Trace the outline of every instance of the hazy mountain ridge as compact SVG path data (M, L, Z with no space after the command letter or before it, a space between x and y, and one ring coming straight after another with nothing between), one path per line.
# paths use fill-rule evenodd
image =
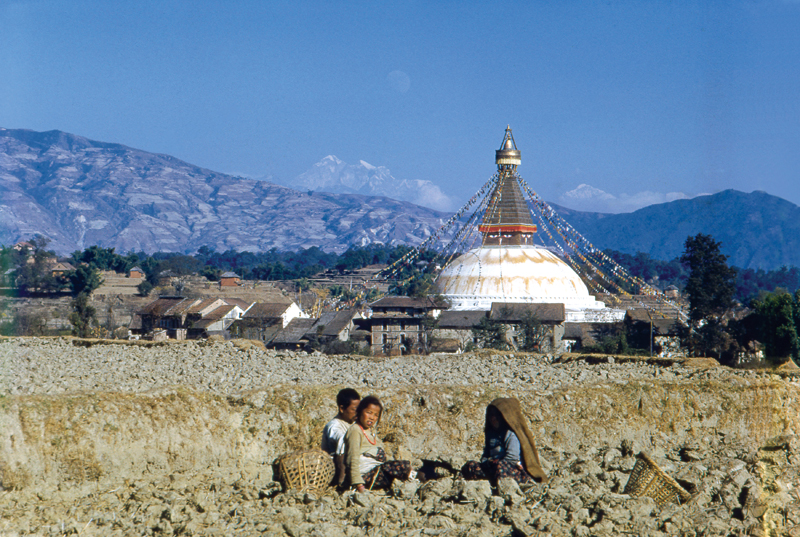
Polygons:
M274 247L285 251L315 246L340 252L352 244L366 245L374 242L416 245L436 231L449 214L384 197L299 191L268 182L234 177L194 166L170 156L154 154L113 143L97 142L62 132L0 129L0 244L10 245L39 233L52 239L52 248L63 254L95 244L125 252L132 250L192 252L204 244L218 250L261 251ZM599 248L610 248L628 253L645 252L656 258L668 260L681 255L686 237L701 232L715 236L733 266L772 269L785 265L800 266L800 206L763 192L745 193L729 190L715 194L649 206L631 213L611 214L583 212L553 205L562 216ZM385 168L375 167L371 176L382 181L391 176ZM348 166L344 163L331 159L330 166Z
M342 251L352 244L366 245L373 242L418 244L439 227L446 214L388 198L301 192L267 182L232 177L188 164L171 156L154 154L120 145L99 142L57 131L42 132L2 129L0 133L0 243L10 244L39 233L52 239L51 247L62 254L96 244L121 251L194 251L203 244L221 250L228 249L260 251L274 247L283 250L315 246Z
M701 232L712 236L722 244L722 252L729 256L729 263L738 267L772 269L785 265L800 266L800 207L788 201L761 191L746 193L734 190L726 190L718 193L649 206L630 213L615 214L587 213L558 207L559 212L577 229L598 247L615 249L626 253L645 252L655 258L669 260L682 254L686 238Z

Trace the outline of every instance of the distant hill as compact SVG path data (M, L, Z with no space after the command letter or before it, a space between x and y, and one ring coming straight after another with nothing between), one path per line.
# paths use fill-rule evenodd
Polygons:
M51 247L62 254L93 245L116 248L118 252L139 251L195 252L200 246L241 251L292 250L314 246L340 252L352 244L365 245L373 243L416 245L435 232L450 214L385 197L300 191L270 183L230 176L188 164L170 156L150 153L117 144L98 142L58 131L40 132L0 128L0 244L10 245L39 233L52 239ZM587 213L554 206L560 214L599 248L609 248L628 253L645 252L658 259L669 260L681 255L686 237L703 231L721 241L730 263L739 267L773 269L785 265L800 266L800 206L762 192L745 193L729 190L716 194L649 206L631 213L617 214ZM337 188L368 189L392 180L386 169L365 164L353 167L329 156L307 173L303 187L339 184ZM464 201L473 193L464 192Z
M800 266L800 207L788 201L761 191L746 193L733 190L727 190L714 194L649 206L630 213L616 214L586 213L558 207L559 213L574 227L598 247L613 249L627 253L644 252L658 259L669 260L681 255L686 238L701 232L712 236L722 244L722 252L729 256L729 264L744 268L776 269L783 265Z
M220 250L262 251L274 248L288 251L317 245L327 250L344 251L350 244L418 244L440 227L447 214L389 198L302 192L271 183L228 176L195 166L170 156L154 154L117 144L98 142L60 131L38 132L26 130L0 129L0 244L9 245L38 233L52 239L50 247L63 254L95 244L123 251L164 251L191 252L204 245Z

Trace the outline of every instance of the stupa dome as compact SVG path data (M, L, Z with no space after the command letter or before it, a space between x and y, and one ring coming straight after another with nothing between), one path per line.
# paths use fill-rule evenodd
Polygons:
M604 321L616 320L624 316L624 311L610 309L591 295L579 275L566 263L546 248L534 245L534 234L538 231L519 185L515 170L521 159L508 127L501 148L497 152L498 178L479 229L483 236L482 245L464 253L449 263L442 271L436 281L437 291L449 301L451 310L490 310L493 302L542 303L560 303L565 305L566 322Z
M437 290L450 302L452 310L489 310L494 302L564 303L568 321L580 321L590 317L596 317L604 308L604 304L594 298L576 272L549 250L534 246L495 246L475 248L463 254L443 269L436 282Z

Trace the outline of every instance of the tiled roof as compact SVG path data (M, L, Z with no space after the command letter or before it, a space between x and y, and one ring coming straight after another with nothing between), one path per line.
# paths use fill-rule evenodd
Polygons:
M447 307L445 304L437 303L431 298L425 298L421 299L404 296L387 296L369 305L372 309L389 308L401 308L432 309L443 309Z
M254 303L242 318L279 318L293 303Z
M239 306L243 311L247 311L253 303L239 298L230 298L224 297L223 299L227 304Z
M195 303L197 299L192 299L181 297L162 297L143 307L138 313L141 315L168 316L175 315L179 315L183 313L187 310Z
M220 319L203 318L196 321L191 325L191 329L199 330L206 329L215 323L219 322Z
M565 319L565 308L563 303L511 303L493 302L489 316L492 320L515 322L523 321L526 315L531 315L541 322L563 322Z
M304 339L305 335L310 331L318 319L299 318L295 318L282 330L280 331L272 341L273 344L282 344L301 343Z
M481 319L487 316L487 311L444 311L438 318L437 328L445 329L448 328L457 329L461 328L465 329L469 329L480 323Z
M237 306L233 305L223 305L218 307L202 318L206 319L217 320L224 318L232 310Z
M626 320L631 321L645 322L650 323L650 318L649 311L644 308L638 308L634 309L628 309L626 312ZM654 319L658 317L657 313L652 315Z
M50 270L55 271L69 271L76 270L74 266L67 262L55 262L50 266Z
M220 299L216 298L207 298L201 300L193 305L187 309L187 313L192 314L196 314L200 313L205 309L211 306Z
M336 312L322 314L316 326L322 326L324 327L320 334L324 336L338 336L350 323L353 318L357 313L356 310L343 310Z
M220 278L240 278L240 276L233 272L229 271L222 274L221 274Z

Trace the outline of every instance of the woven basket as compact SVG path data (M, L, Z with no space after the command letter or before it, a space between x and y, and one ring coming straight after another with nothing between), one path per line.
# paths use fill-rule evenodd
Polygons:
M335 472L335 467L332 457L321 449L307 449L296 451L283 455L278 459L279 477L286 490L291 489L301 491L323 492L330 486Z
M661 506L666 503L686 503L691 498L691 494L684 489L673 479L661 470L655 462L645 452L640 452L637 456L637 460L623 492L632 496L645 496L653 498L657 505Z

